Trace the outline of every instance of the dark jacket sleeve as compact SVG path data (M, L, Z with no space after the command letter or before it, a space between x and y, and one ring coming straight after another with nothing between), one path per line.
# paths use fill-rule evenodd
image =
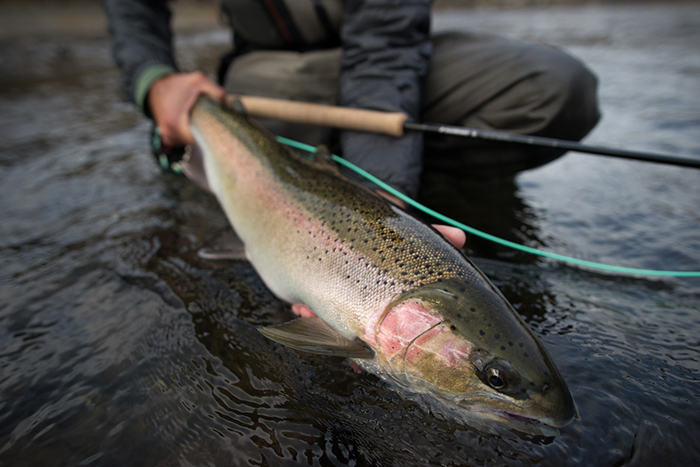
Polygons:
M431 1L392 0L375 1L348 0L346 6L346 11L341 31L341 38L344 50L342 58L339 97L340 104L344 106L408 113L410 120L418 121L421 104L421 81L428 71L432 49L429 36ZM422 135L417 132L409 133L400 139L367 133L345 131L340 138L344 157L408 195L415 196L418 189L422 167Z
M108 18L109 28L112 39L112 57L123 72L123 85L125 93L148 114L148 110L144 105L146 96L151 84L160 77L175 72L177 68L174 58L170 23L171 13L166 0L104 0L104 7Z

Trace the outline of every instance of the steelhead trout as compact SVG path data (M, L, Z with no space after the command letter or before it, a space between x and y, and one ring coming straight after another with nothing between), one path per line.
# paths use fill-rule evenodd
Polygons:
M243 116L202 97L191 113L191 128L201 154L206 181L245 247L246 255L270 290L284 301L308 305L318 318L299 318L288 323L258 329L268 338L303 351L352 357L362 367L415 392L442 400L454 412L475 414L481 419L559 427L570 423L577 413L569 390L546 351L505 298L469 259L432 227L420 221L367 188L342 176L328 157L318 156L311 163L275 141L271 135Z

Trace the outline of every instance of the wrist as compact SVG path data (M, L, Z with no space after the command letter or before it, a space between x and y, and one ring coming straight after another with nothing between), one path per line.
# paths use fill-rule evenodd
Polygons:
M134 101L144 113L147 117L152 117L151 109L148 104L147 97L151 88L156 81L164 77L177 72L178 71L171 66L162 64L154 64L146 67L142 70L137 79L134 89Z

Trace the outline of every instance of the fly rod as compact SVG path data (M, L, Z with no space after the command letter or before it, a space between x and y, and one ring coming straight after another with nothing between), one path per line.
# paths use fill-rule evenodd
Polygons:
M331 127L340 129L371 132L400 137L407 131L419 131L429 133L435 133L470 139L477 139L505 143L551 148L612 157L700 169L700 160L664 154L636 151L589 145L567 140L537 136L531 136L498 131L477 129L451 125L432 123L409 123L407 114L369 110L253 96L229 95L226 100L228 105L233 107L235 102L240 102L248 115L298 123Z

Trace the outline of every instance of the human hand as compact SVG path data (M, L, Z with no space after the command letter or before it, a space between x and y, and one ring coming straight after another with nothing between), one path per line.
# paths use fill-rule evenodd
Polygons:
M163 144L170 147L192 144L194 140L189 127L190 119L190 112L198 97L202 94L209 96L218 101L223 101L226 94L224 89L209 79L200 71L188 73L175 73L159 79L152 84L147 97L150 110L156 124L159 128Z
M432 226L437 230L451 243L458 248L462 248L466 242L466 235L464 231L456 227L440 224L433 224Z

